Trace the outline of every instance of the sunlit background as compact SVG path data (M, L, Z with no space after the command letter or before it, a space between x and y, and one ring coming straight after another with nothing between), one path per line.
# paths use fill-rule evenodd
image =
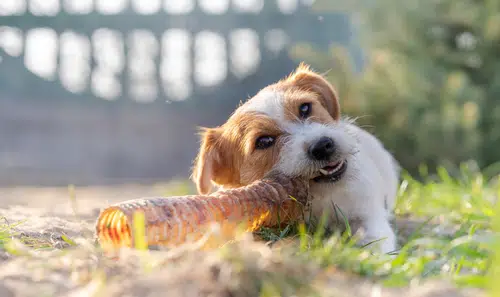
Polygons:
M299 32L287 32L294 18L273 18L275 14L292 15L311 5L313 1L283 0L269 1L265 9L263 0L201 0L196 3L192 0L95 0L37 0L25 1L10 0L0 3L0 16L22 16L2 23L0 41L5 54L12 57L22 57L23 66L32 73L44 80L51 81L59 80L62 87L71 93L83 93L89 88L93 95L104 100L116 100L121 96L127 95L139 102L147 102L159 100L159 92L164 92L171 100L180 101L188 99L192 95L193 84L208 87L222 85L229 73L238 78L243 79L257 72L262 62L261 50L277 55L288 47L291 41L289 36ZM120 77L127 74L129 91L126 95ZM250 13L261 17L238 19L239 15L247 17ZM258 28L244 27L256 24ZM16 26L16 22L22 22L22 26ZM34 20L42 20L40 25ZM339 31L345 31L349 28L345 27ZM322 28L329 31L334 28Z
M214 126L223 123L238 104L253 95L260 89L290 73L302 60L323 74L337 88L344 114L358 119L358 123L379 137L405 168L413 175L442 166L457 174L463 161L493 176L499 173L500 146L498 94L499 82L497 50L500 33L500 20L494 7L482 10L465 0L456 5L441 1L430 1L417 5L412 2L356 0L351 1L301 0L1 0L0 5L0 184L68 185L164 181L188 177L199 146L197 132L199 126Z
M1 0L0 6L0 184L19 184L56 185L165 180L188 177L198 146L197 127L219 125L238 104L262 88L289 73L301 60L291 58L290 49L300 42L312 43L328 51L329 44L336 43L349 47L359 62L361 55L351 33L349 18L341 13L321 13L310 10L315 1L306 0L25 0Z

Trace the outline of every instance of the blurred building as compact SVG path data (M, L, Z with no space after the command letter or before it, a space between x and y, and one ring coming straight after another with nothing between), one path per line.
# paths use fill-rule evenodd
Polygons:
M340 13L323 14L310 11L309 6L315 1L282 0L8 0L1 0L0 5L0 185L25 184L47 185L92 184L138 181L165 180L177 177L187 177L198 148L197 127L218 125L223 122L233 109L264 86L288 74L300 62L289 59L288 49L297 42L310 42L326 49L333 42L354 48L348 17Z

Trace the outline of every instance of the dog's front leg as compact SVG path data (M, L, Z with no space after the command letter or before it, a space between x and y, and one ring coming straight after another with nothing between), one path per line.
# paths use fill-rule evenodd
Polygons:
M389 219L385 216L382 210L380 215L371 216L360 221L360 227L356 232L361 236L357 244L361 246L365 246L370 249L375 250L382 253L390 253L396 251L396 237L394 232L390 224Z

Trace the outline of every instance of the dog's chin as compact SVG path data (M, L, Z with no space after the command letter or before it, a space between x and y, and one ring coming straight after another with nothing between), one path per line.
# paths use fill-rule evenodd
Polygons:
M332 162L318 170L317 174L311 179L311 182L316 183L334 183L340 181L346 172L348 165L347 160L342 160L338 161Z

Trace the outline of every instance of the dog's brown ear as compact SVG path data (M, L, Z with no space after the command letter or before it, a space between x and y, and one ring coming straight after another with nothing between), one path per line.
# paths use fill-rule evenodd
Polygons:
M208 194L212 188L212 181L214 177L214 170L220 160L220 152L217 144L222 132L216 128L208 128L202 130L201 134L202 136L202 140L200 149L194 163L193 172L191 177L197 188L199 194Z
M328 111L334 120L340 120L340 106L337 93L332 85L321 75L311 70L309 66L303 63L301 63L295 71L287 79L287 81L302 89L306 90L311 91L318 94L323 101L325 107Z

